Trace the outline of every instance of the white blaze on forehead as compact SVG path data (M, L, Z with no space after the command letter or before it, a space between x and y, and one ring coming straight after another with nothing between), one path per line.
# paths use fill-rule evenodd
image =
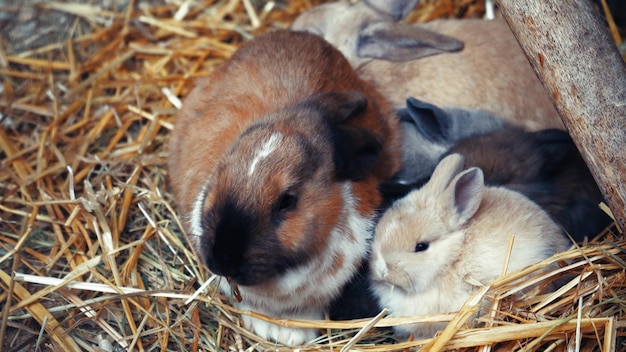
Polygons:
M190 221L192 236L202 236L202 213L204 202L208 188L209 183L207 182L202 188L194 202L191 214L190 215Z
M274 132L270 137L255 154L254 158L251 163L248 174L250 177L254 172L258 163L262 160L268 157L273 152L277 149L282 135L280 132Z

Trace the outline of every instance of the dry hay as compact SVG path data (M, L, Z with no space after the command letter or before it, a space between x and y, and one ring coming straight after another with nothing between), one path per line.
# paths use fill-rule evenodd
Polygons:
M215 284L205 288L211 277L188 244L172 206L173 202L166 186L166 142L175 111L197 77L206 75L244 40L271 28L286 27L298 13L319 1L257 2L250 0L198 0L135 4L132 0L117 10L103 11L91 5L52 2L41 5L74 17L71 38L15 53L0 47L1 102L0 158L0 297L2 316L0 339L5 350L101 351L140 350L288 350L259 338L240 327L238 315L256 313L236 311L228 298L215 293ZM583 351L625 349L626 242L611 228L597 240L499 280L483 290L457 314L400 319L383 318L342 322L270 320L282 325L320 328L325 334L300 350L346 350L353 348L369 351L401 350L425 344L430 350L489 351L564 351L575 347ZM371 329L425 320L451 320L446 330L433 339L420 341L394 340L388 329ZM413 16L418 20L444 16L477 16L483 9L476 1L423 1ZM545 286L558 281L560 288L552 294L513 300L513 294L536 281ZM483 313L474 304L484 296L490 300L492 309ZM541 276L539 270L554 263L561 267ZM515 280L529 273L533 279Z

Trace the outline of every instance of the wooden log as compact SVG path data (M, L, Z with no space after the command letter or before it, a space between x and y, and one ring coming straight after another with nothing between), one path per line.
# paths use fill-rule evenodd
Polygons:
M566 127L590 169L621 229L626 230L626 66L607 30L600 15L594 8L589 0L497 0L501 11L539 77L550 95Z

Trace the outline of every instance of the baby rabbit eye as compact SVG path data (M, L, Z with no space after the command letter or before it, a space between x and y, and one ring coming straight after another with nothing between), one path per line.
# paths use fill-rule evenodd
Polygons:
M417 245L415 247L415 252L419 252L427 250L429 247L429 243L427 242L419 242L421 243L417 243Z
M299 198L295 195L287 193L284 193L280 198L277 203L277 204L276 208L279 213L286 212L292 210L296 207L298 199Z

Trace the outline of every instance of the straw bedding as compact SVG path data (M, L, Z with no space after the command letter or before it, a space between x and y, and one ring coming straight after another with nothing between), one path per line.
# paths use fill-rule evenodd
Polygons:
M166 145L175 112L196 78L205 75L234 52L241 42L269 29L287 27L297 14L321 1L188 0L155 2L107 1L103 10L96 1L76 3L49 2L19 6L1 4L12 19L0 50L0 124L0 297L2 349L7 351L238 350L289 350L251 334L240 326L239 314L254 314L233 309L229 298L217 294L213 280L191 248L173 208L173 200L167 189ZM422 346L427 350L490 351L599 351L626 350L626 243L617 228L610 228L586 245L558 255L523 271L503 277L480 291L459 313L424 317L390 318L339 322L323 321L275 321L284 325L321 328L323 336L299 350L339 350L390 351ZM478 17L484 12L482 1L423 1L410 18L418 22L439 17ZM432 319L451 321L446 330L433 339L418 341L394 339L387 326ZM59 16L65 20L41 22L29 40L8 42L10 31L17 30L25 7L31 11ZM518 292L535 283L561 287L552 294L530 294L520 300ZM489 299L491 310L484 311L476 307L483 297ZM559 269L540 270L556 263Z

